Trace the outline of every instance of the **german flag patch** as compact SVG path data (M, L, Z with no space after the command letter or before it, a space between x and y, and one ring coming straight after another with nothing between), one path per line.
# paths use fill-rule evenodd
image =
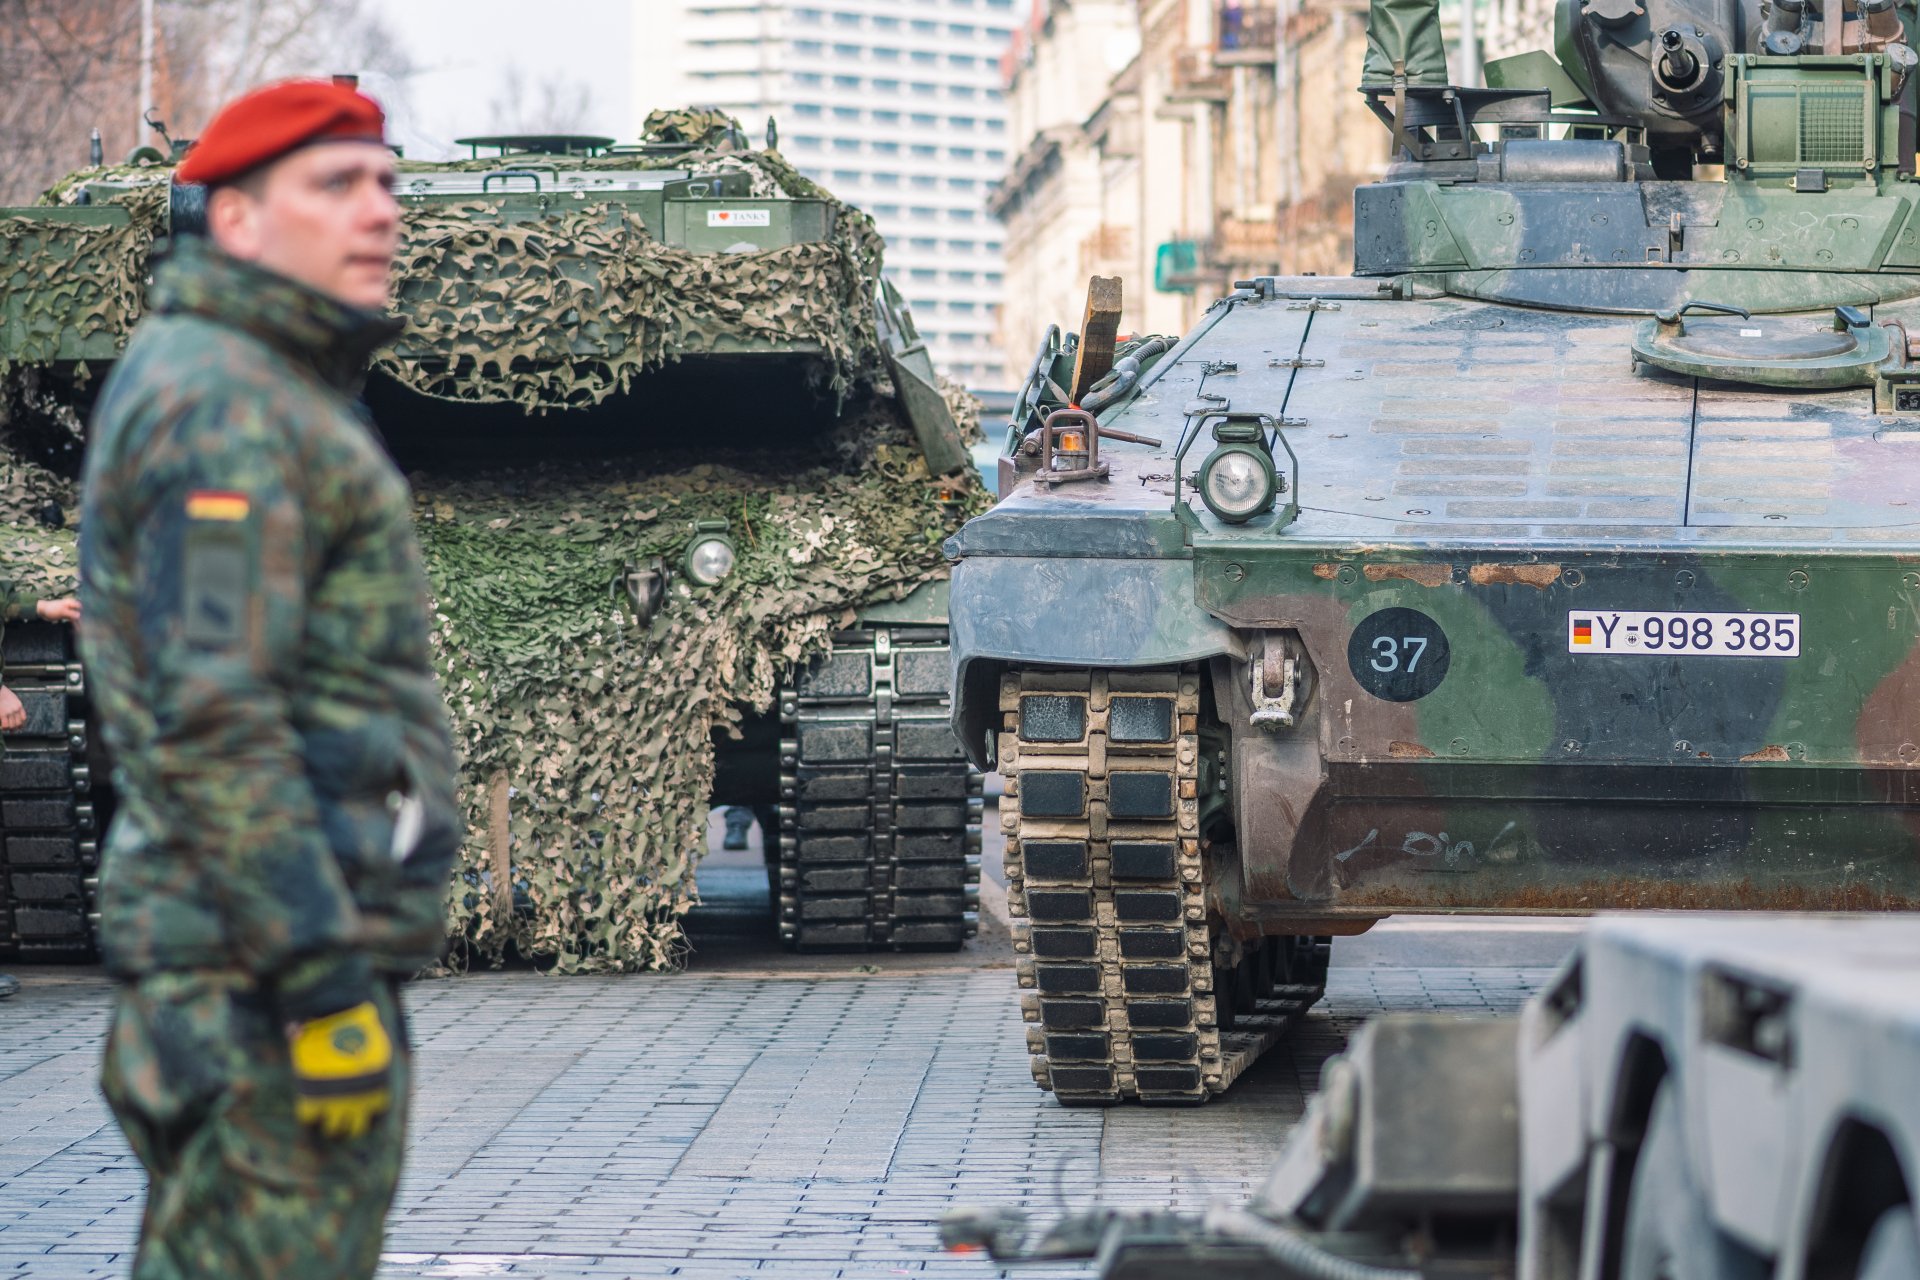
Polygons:
M250 510L250 500L246 494L229 491L202 490L190 492L186 501L186 514L189 519L199 521L237 522L246 520Z

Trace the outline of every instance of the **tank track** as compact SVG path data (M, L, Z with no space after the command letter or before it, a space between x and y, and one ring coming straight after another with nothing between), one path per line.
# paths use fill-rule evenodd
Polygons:
M840 633L828 655L805 670L781 696L779 847L775 898L780 938L798 951L956 950L977 933L982 776L968 764L949 723L949 648L944 628L894 627Z
M4 755L0 757L0 956L52 960L85 959L97 954L97 906L98 842L84 675L73 650L72 629L47 623L7 625L4 638L4 683L20 697L29 718L24 728L5 735Z
M1195 672L1024 671L1004 675L999 693L1003 724L998 755L1008 786L1001 808L1020 1001L1035 1082L1067 1103L1106 1104L1127 1100L1192 1104L1225 1090L1323 994L1329 939L1268 937L1246 945L1226 935L1209 916L1200 828L1199 674Z

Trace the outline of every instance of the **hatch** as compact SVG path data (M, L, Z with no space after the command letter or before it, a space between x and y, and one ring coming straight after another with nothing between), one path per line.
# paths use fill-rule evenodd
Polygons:
M1746 309L1696 300L1674 310L1662 312L1636 329L1631 350L1638 361L1681 375L1766 387L1820 389L1874 385L1882 366L1895 354L1890 330L1873 324L1865 310L1849 306L1835 307L1830 324L1802 315L1753 316Z

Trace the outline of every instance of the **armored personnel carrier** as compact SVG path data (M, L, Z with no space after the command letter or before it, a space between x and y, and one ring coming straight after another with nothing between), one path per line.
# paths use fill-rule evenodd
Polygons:
M457 937L482 960L512 947L569 968L661 966L675 961L711 803L751 805L762 812L778 931L790 946L809 949L956 948L975 930L980 785L948 728L943 538L983 499L965 448L966 396L939 384L902 301L881 278L881 242L864 214L832 198L718 112L655 112L639 146L576 136L474 138L465 161L400 164L404 231L395 302L408 330L378 356L363 401L412 483L436 604L435 647L463 756L470 831L453 905ZM14 466L69 502L90 397L138 316L154 245L198 232L205 198L148 162L82 171L33 208L0 212L0 349L9 381L3 421ZM7 671L33 715L0 769L0 951L82 951L108 777L87 724L84 673L59 631L8 627ZM23 499L4 531L8 564L73 543L62 510Z
M1911 11L1891 5L1565 1L1557 50L1489 64L1490 89L1448 85L1437 10L1422 0L1376 0L1362 94L1394 139L1391 168L1355 195L1355 275L1242 281L1177 342L1124 343L1107 371L1112 311L1088 341L1046 344L1006 437L1000 502L952 539L956 730L974 760L1008 775L1007 866L1034 1076L1064 1101L1200 1100L1227 1087L1287 1012L1318 995L1318 953L1299 940L1359 931L1393 911L1583 912L1612 907L1882 909L1920 906L1920 470L1911 462L1920 439L1920 202L1915 201Z

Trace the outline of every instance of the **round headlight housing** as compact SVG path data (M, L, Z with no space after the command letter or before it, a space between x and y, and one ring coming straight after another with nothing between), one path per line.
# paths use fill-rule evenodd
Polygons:
M724 530L710 530L702 529L689 545L684 557L682 567L689 580L700 586L714 587L734 570L737 560L736 549L732 539Z
M1231 523L1243 523L1271 509L1278 493L1273 458L1260 445L1244 442L1221 443L1204 461L1200 470L1199 487L1206 506L1221 520Z

